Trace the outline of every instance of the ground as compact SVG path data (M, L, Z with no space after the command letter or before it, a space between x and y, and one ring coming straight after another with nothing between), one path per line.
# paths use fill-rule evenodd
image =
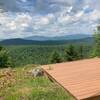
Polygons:
M73 100L73 98L63 89L55 83L51 82L46 76L38 77L35 78L31 76L30 71L35 67L37 66L31 65L26 65L28 66L17 68L12 68L14 69L9 68L5 69L0 69L0 100Z

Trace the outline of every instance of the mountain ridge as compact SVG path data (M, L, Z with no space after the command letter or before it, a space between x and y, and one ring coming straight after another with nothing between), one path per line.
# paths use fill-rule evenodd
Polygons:
M92 37L88 37L88 38L79 39L67 40L51 40L41 41L31 40L27 40L18 38L14 39L9 39L1 41L0 40L0 45L57 45L71 43L88 43L92 44L93 42L93 38Z
M69 35L59 36L53 36L55 37L51 36L53 37L41 36L32 36L24 38L26 40L32 40L41 41L54 40L71 40L75 39L73 40L77 39L75 40L80 39L91 37L92 37L92 35L84 34L71 34L73 35Z

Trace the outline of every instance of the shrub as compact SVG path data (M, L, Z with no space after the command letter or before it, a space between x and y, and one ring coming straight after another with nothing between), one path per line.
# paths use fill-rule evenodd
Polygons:
M62 62L62 59L60 55L57 51L54 51L51 55L50 59L50 63L58 63Z
M0 47L0 66L1 68L6 67L11 67L12 66L11 62L11 58L10 58L7 50L6 50L2 47Z
M73 61L79 59L78 54L76 49L73 45L69 45L67 49L65 51L65 60L69 61Z

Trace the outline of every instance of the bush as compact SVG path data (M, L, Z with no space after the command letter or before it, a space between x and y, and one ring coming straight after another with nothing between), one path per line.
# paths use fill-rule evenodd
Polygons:
M10 58L8 53L7 50L6 50L2 47L0 47L0 66L1 68L6 67L11 67L12 63L11 65L11 58Z
M50 59L50 63L58 63L62 62L62 61L61 57L57 51L54 51L51 55Z
M99 27L98 25L97 30L94 35L95 40L95 44L94 53L93 54L98 57L100 57L100 25Z
M65 60L68 61L73 61L79 59L79 56L75 47L73 46L75 45L69 45L67 49L65 51Z

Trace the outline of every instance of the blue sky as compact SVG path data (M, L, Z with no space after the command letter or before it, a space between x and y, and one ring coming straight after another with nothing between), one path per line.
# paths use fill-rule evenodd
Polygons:
M84 34L82 33L88 34L92 34L98 24L99 24L100 20L100 0L0 0L0 39L11 38L21 38L25 37L38 35L39 36L60 36L72 34Z

